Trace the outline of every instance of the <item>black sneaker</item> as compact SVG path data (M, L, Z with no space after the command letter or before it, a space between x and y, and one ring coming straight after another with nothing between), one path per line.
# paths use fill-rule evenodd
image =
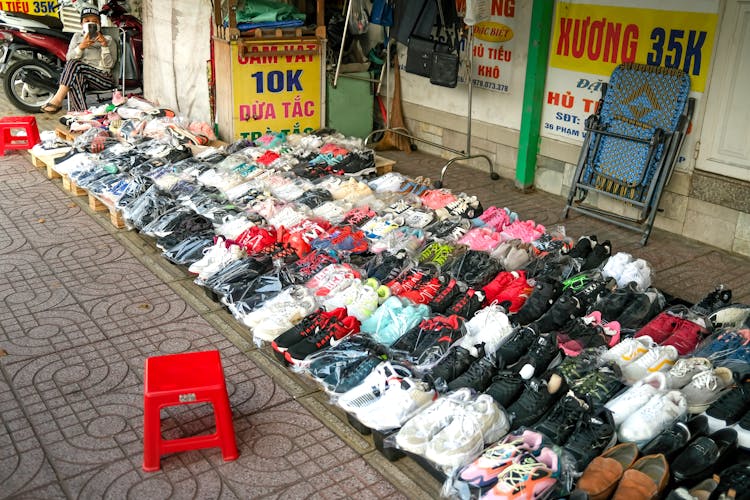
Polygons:
M585 417L580 420L569 438L564 445L564 448L572 454L576 461L577 469L582 472L591 460L599 455L607 448L615 443L616 439L616 428L612 414L608 409L602 408L596 414Z
M612 246L609 240L607 240L601 243L597 243L596 245L582 263L581 268L582 271L591 270L599 267L604 261L610 257L612 249Z
M727 285L719 284L713 291L709 293L702 299L691 307L691 310L697 314L703 316L708 316L716 310L731 304L732 295L732 291L725 286Z
M552 409L534 428L546 436L553 442L559 445L567 441L574 431L579 421L585 418L589 410L589 406L582 400L575 396L574 392L570 391L558 401Z
M584 349L578 356L568 356L564 358L561 364L557 367L557 371L564 377L570 385L582 378L598 369L599 365L599 358L604 350L595 348Z
M613 278L603 279L599 273L595 273L595 276L584 286L578 289L572 288L573 294L580 302L584 310L588 310L590 306L597 302L600 296L617 288L617 281Z
M488 355L474 361L465 372L447 384L447 390L452 391L464 387L471 388L478 392L483 392L489 385L493 377L497 371L497 365L494 356Z
M562 295L551 307L546 313L532 323L539 332L549 332L562 330L573 320L584 315L586 308L576 296Z
M534 341L539 336L533 328L524 326L515 328L508 337L504 339L496 351L496 356L498 365L501 369L514 364L526 353Z
M678 422L663 431L659 434L642 448L643 455L662 454L666 457L668 462L672 463L675 458L692 439L699 436L704 435L708 432L708 423L705 415L698 415L686 422Z
M719 477L719 483L716 489L711 493L710 500L715 500L729 498L734 498L734 500L746 500L750 499L750 468L745 464L734 464L721 471L718 475ZM734 493L734 496L728 496L731 489Z
M461 320L456 317L435 316L424 320L400 337L390 346L396 356L407 357L416 360L422 357L429 349L434 353L438 354L438 358L448 351L448 347L456 340L462 336L461 325Z
M361 383L383 360L374 356L369 356L360 362L352 365L347 366L345 370L340 375L337 380L330 378L323 379L334 393L340 394L346 392Z
M507 412L511 422L511 431L524 426L530 426L538 421L555 403L564 394L568 392L567 384L563 378L554 373L549 373L548 377L534 378L525 382L523 391L516 401L507 407Z
M376 172L375 155L374 151L370 149L359 151L353 151L346 155L345 158L334 166L335 170L342 171L344 176L349 176L356 177L365 176Z
M562 285L557 281L551 281L537 280L536 286L524 304L513 317L513 321L521 325L526 325L540 318L552 305L562 293Z
M621 326L621 330L638 330L664 309L666 302L663 295L657 291L648 291L643 293L637 293L626 308L616 319Z
M670 464L670 472L677 483L689 480L697 481L711 476L714 470L727 462L730 457L734 457L737 447L737 432L731 428L725 428L717 431L708 436L701 436L691 441L687 446Z
M320 329L325 327L332 319L331 315L326 313L325 309L320 308L304 318L296 325L281 334L271 343L272 347L275 351L283 353L290 347L296 343L301 341L306 337L315 333Z
M635 282L631 282L625 288L618 288L608 293L601 296L599 300L590 307L588 312L599 311L603 319L607 321L614 321L620 316L639 293Z
M556 333L552 333L539 335L533 342L529 350L516 364L514 370L520 374L522 378L527 380L540 375L548 369L557 366L562 360L562 354L558 346Z
M436 381L441 380L448 383L454 380L465 372L477 358L474 358L465 348L458 346L449 349L443 358L439 360L435 366L422 379L434 386Z
M574 258L584 259L585 260L589 255L597 243L598 241L596 235L591 235L589 236L583 236L579 239L574 247L569 251L567 255Z
M711 431L715 431L721 428L728 427L740 421L744 415L750 411L750 373L742 377L737 377L736 382L736 386L731 390L722 396L707 409L706 414L708 421L708 425Z
M619 373L608 367L601 367L596 371L592 372L583 378L574 382L571 387L578 397L587 400L592 409L596 409L603 406L608 401L623 387Z
M438 291L434 298L429 304L431 310L435 313L442 314L455 302L460 292L458 285L455 279L450 279L444 287Z
M480 290L469 289L464 293L459 295L455 302L446 310L446 315L457 315L463 318L471 318L482 306L485 296L484 292Z
M501 370L494 376L490 385L484 392L491 396L501 407L506 408L510 406L518 397L524 389L524 381L518 373L508 370Z

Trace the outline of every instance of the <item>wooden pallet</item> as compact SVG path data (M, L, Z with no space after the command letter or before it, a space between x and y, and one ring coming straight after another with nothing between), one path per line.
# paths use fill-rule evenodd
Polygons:
M375 157L376 171L378 176L379 176L392 171L395 164L395 160L391 160L377 155Z
M56 136L63 140L73 142L81 133L79 132L71 132L68 128L56 127L55 132Z
M125 228L125 222L120 210L110 203L102 200L92 193L88 192L87 191L89 208L95 212L104 212L108 211L111 224L115 227L119 229Z

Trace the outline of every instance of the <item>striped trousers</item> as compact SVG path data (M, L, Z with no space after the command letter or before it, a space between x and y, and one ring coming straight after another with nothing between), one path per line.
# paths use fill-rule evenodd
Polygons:
M85 98L87 90L103 90L112 89L115 85L110 73L102 71L83 63L79 60L72 60L65 63L60 80L60 84L69 87L68 97L71 110L76 111L82 111L87 109Z

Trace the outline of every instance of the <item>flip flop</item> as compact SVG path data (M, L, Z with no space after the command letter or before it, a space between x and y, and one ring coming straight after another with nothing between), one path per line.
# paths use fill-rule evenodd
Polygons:
M61 110L63 106L59 105L55 105L49 102L43 104L40 108L41 111L47 114L55 114Z

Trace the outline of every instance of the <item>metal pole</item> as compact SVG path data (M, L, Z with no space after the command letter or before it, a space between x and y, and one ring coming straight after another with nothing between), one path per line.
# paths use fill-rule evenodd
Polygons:
M473 57L473 26L469 26L467 41L467 64L468 70L467 74L468 86L468 104L467 127L467 137L465 154L470 156L471 154L472 117L472 104L473 88L472 73L473 65L472 67Z
M343 58L343 54L345 43L347 33L351 14L352 5L351 0L349 0L347 9L347 13L345 19L345 24L344 29L342 35L340 51L339 53L334 76L333 87L336 88L339 76L340 66Z

